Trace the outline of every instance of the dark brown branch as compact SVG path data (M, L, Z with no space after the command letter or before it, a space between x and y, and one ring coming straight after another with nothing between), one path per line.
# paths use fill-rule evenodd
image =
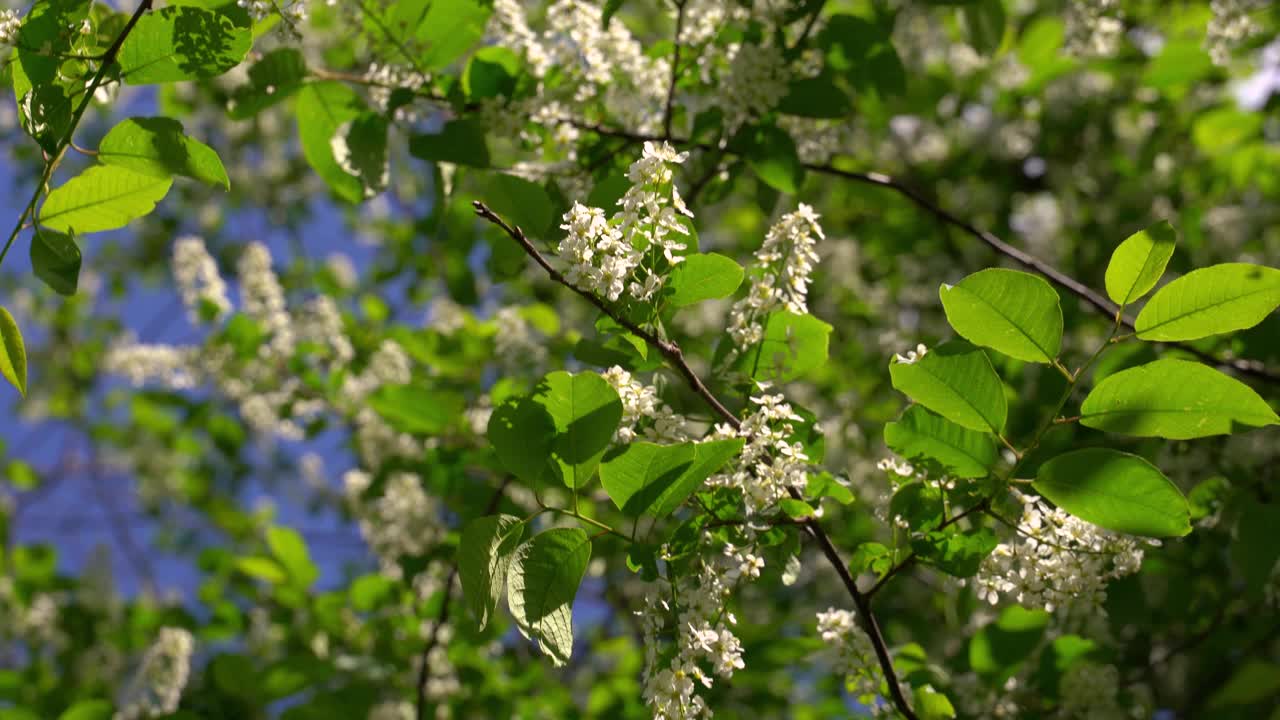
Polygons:
M659 350L662 354L681 374L696 394L702 398L714 412L736 429L741 427L741 421L715 397L685 360L681 349L677 344L659 337L650 331L644 329L618 313L597 296L573 285L546 260L518 226L511 226L482 202L476 200L473 205L479 216L496 225L520 245L531 258L556 282L570 289L630 332Z
M476 200L473 204L479 216L496 225L521 246L530 257L556 282L575 292L616 322L657 349L684 377L690 387L718 416L735 429L741 429L742 421L724 406L687 363L678 344L661 338L654 333L640 327L614 310L594 294L581 289L568 282L561 273L551 266L518 226L511 226L482 202ZM858 616L873 645L893 703L898 711L909 720L918 719L903 693L885 640L871 608L868 596L861 592L830 538L815 519L810 518L802 523L840 578L858 610ZM797 489L788 488L792 498L803 499Z
M884 188L897 193L945 224L956 228L983 242L994 250L1066 289L1109 319L1114 319L1119 308L1107 298L1046 262L959 217L911 187L888 175L877 172L858 172L838 168L828 164L805 163L804 167L809 171ZM628 139L637 142L670 140L674 144L701 150L737 154L733 150L707 143L620 130L578 120L563 118L559 121L603 136ZM1280 374L1269 370L1261 362L1244 359L1223 359L1186 343L1167 343L1191 354L1207 363L1232 369L1240 374L1280 385ZM1123 327L1134 329L1133 320L1126 315L1122 320Z
M416 704L418 720L427 720L427 687L430 676L430 655L438 643L441 628L448 620L450 615L452 587L459 568L456 563L452 566L445 583L440 611L435 624L420 655L420 664L416 692Z

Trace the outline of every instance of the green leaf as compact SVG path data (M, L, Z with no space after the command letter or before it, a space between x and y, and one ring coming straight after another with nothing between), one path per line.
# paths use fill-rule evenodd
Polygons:
M914 709L921 720L949 720L956 717L956 712L952 704L945 694L938 692L930 685L914 688Z
M994 533L989 528L979 528L974 530L959 532L931 531L912 541L912 549L921 560L952 576L966 578L976 574L984 559L995 549L999 542Z
M389 181L389 163L387 143L389 124L387 117L379 112L363 112L350 120L339 124L329 142L332 155L338 166L345 173L356 178L360 183L363 199L372 198L385 189Z
M170 177L157 177L114 165L92 166L49 193L40 211L39 223L46 227L66 233L88 233L123 228L128 222L151 212L158 201L166 195L172 183Z
M882 99L903 94L906 89L906 70L891 41L891 29L857 16L843 13L830 15L818 38L818 46L825 50L827 66L834 72L841 73L860 95L864 93Z
M546 475L557 431L555 423L544 406L529 398L518 398L499 405L491 415L487 428L488 438L504 468L528 484L535 485Z
M745 154L747 162L758 178L767 185L780 192L793 195L798 192L804 177L804 167L798 155L795 142L785 130L772 125L756 127L747 137L747 149Z
M787 94L779 104L779 111L786 114L804 117L837 119L846 117L853 111L853 105L847 94L836 85L829 76L824 74L814 77L800 78L792 81Z
M884 431L885 444L897 454L908 460L924 458L938 462L952 474L962 478L978 478L987 476L997 457L997 449L989 435L960 426L917 405L913 405L906 410L898 421L887 424Z
M0 353L0 372L24 397L26 393L27 371L25 347L21 333L14 319L7 309L0 306Z
M1138 337L1145 340L1168 341L1191 340L1253 327L1280 305L1280 269L1244 263L1226 263L1195 270L1169 283L1156 292L1136 318L1135 327Z
M1027 660L1040 643L1051 617L1049 613L1041 610L1027 610L1017 605L1004 610L996 621L981 628L971 639L968 652L970 666L978 674L992 678L994 686L999 686L1009 677L1015 674L1021 664Z
M1276 528L1280 525L1280 504L1253 501L1244 503L1235 526L1234 538L1229 547L1231 564L1244 580L1244 588L1251 593L1261 593L1269 584L1273 569L1280 558L1280 544L1274 541Z
M133 117L120 122L106 134L99 146L97 160L104 164L127 168L138 173L160 178L168 178L172 175L181 175L229 189L229 179L222 163L215 151L206 145L186 136L182 125L175 120L164 117Z
M416 31L416 39L427 47L427 51L420 55L416 64L426 70L438 70L451 64L482 39L491 10L488 5L474 0L432 0Z
M786 382L797 378L825 364L828 357L831 326L811 315L800 315L785 311L770 313L765 323L765 330L762 342L746 350L739 359L738 367L749 372L754 379L778 382Z
M311 559L305 541L297 531L291 528L277 526L268 528L266 535L268 545L274 557L285 570L297 586L304 589L309 588L319 577L319 569Z
M667 281L668 296L667 301L675 307L684 307L709 299L726 297L733 294L742 282L744 270L734 259L715 253L689 255L673 269Z
M4 471L4 479L17 490L26 491L39 487L42 483L41 478L30 464L20 460L14 460L9 462Z
M360 612L371 612L387 604L394 596L398 588L398 583L380 574L372 573L356 578L351 584L349 590L349 597L352 608Z
M890 502L889 515L891 519L902 518L912 530L918 532L924 532L937 528L943 522L945 515L945 507L942 494L936 487L917 480L902 486L895 492Z
M1141 457L1105 448L1087 448L1057 456L1040 466L1034 486L1039 493L1067 512L1091 523L1115 532L1154 537L1177 537L1190 533L1189 506L1181 491L1153 465Z
M778 504L780 509L784 515L793 520L803 520L815 516L815 508L805 501L792 498L783 498Z
M521 59L517 54L508 48L497 46L489 46L477 50L469 60L461 79L462 89L469 100L474 101L501 96L508 97L514 94L521 67Z
M492 175L484 199L494 211L522 229L533 239L541 238L550 230L554 213L551 200L546 190L540 185L516 176L501 173ZM503 235L504 242L512 242Z
M1242 383L1212 368L1196 362L1167 358L1115 373L1106 378L1091 391L1082 404L1080 422L1087 427L1128 436L1186 439L1233 433L1242 425L1260 427L1280 423L1280 418L1257 393Z
M1052 363L1060 351L1063 328L1063 319L1059 296L1044 279L1028 273L998 268L991 268L970 275L954 286L942 285L939 294L948 320L957 333L974 344L991 348L1006 355L1029 362Z
M464 597L481 630L485 628L492 617L504 589L509 565L523 537L525 526L518 517L507 515L494 515L474 519L463 528L457 552L457 560Z
M114 713L114 705L108 700L82 700L77 702L59 716L57 720L111 720Z
M1280 665L1264 660L1253 659L1244 662L1228 681L1209 698L1207 707L1211 709L1253 705L1273 697L1280 692Z
M850 571L855 575L870 572L882 578L893 566L893 552L886 546L880 543L872 542L864 542L857 546L851 556L849 563Z
M534 400L544 407L555 425L556 435L552 444L552 458L559 468L562 479L567 486L576 490L584 486L591 478L620 423L622 415L622 404L615 390L600 375L590 372L572 374L558 370L546 376L535 393Z
M841 483L829 472L809 474L806 484L805 496L814 499L820 499L829 497L841 504L847 505L855 500L854 496L851 490L845 485Z
M340 83L331 81L306 84L298 93L296 108L299 138L304 155L311 166L337 196L347 202L356 203L364 199L364 187L360 180L343 169L334 157L332 141L339 128L365 111L364 103L355 91Z
M265 699L269 702L284 699L300 692L307 688L321 685L333 673L331 664L312 655L294 654L283 658L269 665L261 675L261 689Z
M122 81L131 84L160 83L218 77L241 63L252 46L252 34L248 27L239 27L228 15L192 6L171 6L144 14L121 46L117 59Z
M983 351L963 341L950 341L929 351L914 363L893 361L890 366L892 386L920 404L954 423L970 429L997 434L1003 430L1007 417L1007 403L1000 378Z
M270 51L248 69L249 84L236 88L227 107L229 116L237 120L250 118L292 96L302 87L308 75L305 59L299 49L286 47Z
M247 556L236 559L236 568L245 575L275 585L285 584L288 580L289 576L284 568L275 560L269 557L253 556Z
M1132 235L1120 244L1113 252L1105 273L1105 284L1107 292L1112 301L1120 305L1126 305L1136 301L1152 289L1163 274L1176 246L1177 233L1168 221L1162 221Z
M437 134L415 134L409 139L409 152L414 156L430 162L446 162L482 168L490 167L490 157L484 128L476 118L461 118L447 122Z
M71 236L37 227L30 248L30 258L35 275L58 293L67 296L74 295L78 287L78 278L82 262L81 252Z
M661 517L668 515L677 508L712 475L741 451L745 441L740 439L669 445L658 445L647 442L633 443L600 465L601 481L614 504L627 515L634 516L645 514Z
M572 604L591 557L591 543L586 533L579 528L555 528L540 533L519 547L510 563L507 584L508 606L517 624L526 635L538 641L540 649L549 656L557 666L564 665L571 656L573 643L572 620Z
M70 125L75 100L79 98L85 86L85 80L73 65L66 64L59 56L74 52L73 43L79 39L78 33L69 32L70 28L78 27L88 16L91 4L88 0L47 0L28 4L30 8L18 30L11 56L8 48L3 53L12 71L12 84L20 122L23 128L49 155L58 152L60 143Z
M975 50L984 55L991 55L1000 48L1004 35L1006 23L1006 16L1003 0L977 0L965 4L962 11L968 42Z
M367 404L395 429L406 433L428 435L441 433L450 427L463 410L463 403L460 397L451 393L436 391L414 384L382 386L369 397Z

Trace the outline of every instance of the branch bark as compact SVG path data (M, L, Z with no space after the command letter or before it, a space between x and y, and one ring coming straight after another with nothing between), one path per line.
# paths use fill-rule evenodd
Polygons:
M519 227L510 225L481 201L474 201L473 205L478 215L497 226L522 247L529 256L555 281L581 296L616 322L659 351L684 378L690 387L718 417L736 429L742 428L742 421L724 406L689 365L677 343L660 338L653 332L640 327L615 311L596 296L569 283L559 271L552 267ZM870 638L889 689L890 699L900 714L908 720L916 720L917 717L903 693L884 637L870 605L870 598L860 590L827 533L815 519L809 518L803 524L839 577L853 601L864 629ZM801 494L793 488L788 488L792 498L801 499Z

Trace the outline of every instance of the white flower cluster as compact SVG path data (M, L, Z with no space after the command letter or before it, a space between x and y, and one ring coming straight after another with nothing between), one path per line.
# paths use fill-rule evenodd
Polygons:
M742 452L723 472L708 478L707 484L714 487L734 487L742 491L748 516L767 511L788 494L788 488L803 489L807 483L809 460L800 443L793 443L788 440L795 432L794 422L804 421L782 395L761 395L750 400L760 408L744 420L740 428L735 429L725 424L717 425L712 437L716 439L744 438L746 443Z
M535 77L541 78L553 68L568 77L561 85L573 94L560 97L536 97L538 106L564 101L577 105L594 98L602 98L610 113L629 127L651 133L660 129L665 106L665 95L670 72L669 58L647 56L642 45L617 17L605 27L601 5L583 0L556 0L545 12L546 30L540 33L530 28L524 6L516 0L496 0L488 29L489 39L495 44L524 54L527 66Z
M190 632L181 628L165 627L160 629L158 637L145 654L138 669L122 695L114 720L138 720L171 714L176 711L189 678L194 641Z
M209 253L202 239L196 236L182 236L175 241L173 253L173 271L177 286L192 322L203 322L206 318L215 324L230 312L231 304L227 295L227 288L215 261Z
M1138 572L1144 552L1142 543L1135 538L1110 532L1047 505L1037 496L1014 491L1023 505L1023 513L1017 524L1017 533L1010 542L1002 543L984 560L977 574L972 580L978 597L993 605L1006 595L1026 607L1042 607L1047 610L1078 603L1101 614L1107 582ZM1157 541L1145 541L1156 546Z
M747 296L735 303L730 312L730 335L739 349L744 349L761 341L764 333L763 320L768 313L777 310L785 310L798 314L808 313L807 299L810 277L818 257L815 247L817 240L826 239L813 208L802 203L797 210L782 217L767 233L761 248L755 254L756 262L763 271L753 277Z
M620 297L633 270L640 264L642 257L639 251L623 241L622 232L608 221L602 209L586 207L577 202L563 217L564 223L560 227L568 232L556 251L569 264L565 275L568 282L580 288L615 301Z
M372 105L385 112L389 106L393 89L401 88L411 91L417 91L425 85L430 78L415 70L402 65L372 63L365 72L364 78L369 84L369 98ZM413 123L423 116L410 105L406 104L396 109L393 119L402 123Z
M1143 714L1130 715L1129 711L1122 707L1119 699L1120 679L1118 669L1112 665L1100 665L1089 662L1076 662L1061 677L1059 694L1062 699L1058 715L1064 719L1079 720L1123 720L1130 717L1143 717Z
M306 0L237 0L237 5L247 10L251 18L255 23L264 21L278 11L287 22L298 23L306 20L309 13Z
M0 10L0 48L6 48L16 44L21 25L21 20L17 11L10 9Z
M661 401L654 386L643 384L633 379L632 374L619 366L613 366L601 375L618 393L623 406L623 416L615 437L616 441L624 444L632 442L641 435L647 440L660 443L676 443L688 441L692 437L687 425L688 421Z
M421 478L415 473L397 472L390 475L379 497L367 501L363 496L373 482L371 474L358 470L351 470L344 475L343 480L347 499L358 518L361 534L375 554L381 559L384 574L395 577L399 575L398 561L403 556L421 555L438 541L441 533L440 509L437 502L425 492Z
M894 360L900 364L914 364L926 355L928 351L927 346L922 343L917 345L914 350L908 350L905 356L901 354L895 353Z
M630 165L629 176L632 185L618 202L623 209L607 220L602 209L586 207L577 202L564 216L561 228L568 232L558 246L558 255L568 263L566 279L575 286L615 301L625 292L642 301L652 298L663 286L663 277L654 269L659 253L670 266L684 260L678 253L688 247L680 238L690 233L679 219L680 215L691 216L674 184L672 165L683 163L688 153L676 153L669 144L646 142L640 159ZM651 259L647 268L641 263L647 253Z
M1065 37L1065 48L1067 52L1082 56L1111 56L1117 52L1124 33L1124 25L1121 19L1115 15L1120 8L1119 0L1074 0L1067 3Z
M517 307L512 306L499 309L493 317L497 328L495 335L495 355L511 369L520 368L526 371L543 367L547 354L547 348Z
M722 0L686 0L684 7L684 20L679 39L682 45L689 46L699 45L713 39L728 23L747 19L750 15L750 10Z
M416 713L412 704L406 701L386 701L373 706L368 713L367 720L416 720Z
M791 75L781 49L771 45L739 45L733 55L727 73L721 80L716 103L724 112L726 129L731 131L771 110L788 92Z
M0 577L0 624L0 640L6 641L15 640L23 643L27 652L33 655L53 654L64 648L67 637L59 627L59 603L55 596L41 592L24 599L19 593L10 577Z
M730 628L737 623L735 615L725 607L739 583L758 578L764 566L764 560L749 549L728 544L720 554L703 558L698 574L677 580L676 595L682 604L676 609L675 652L668 662L659 663L659 636L672 609L669 603L657 594L650 594L646 599L644 609L638 612L645 638L644 700L652 709L655 720L671 720L708 717L712 714L702 698L696 694L698 684L708 689L714 685L713 676L726 679L745 667L741 644ZM709 675L703 666L712 667Z
M283 290L271 266L271 254L261 243L246 245L237 267L242 312L265 334L255 357L243 359L228 339L219 336L202 346L145 345L127 336L112 346L103 361L106 371L127 376L135 386L154 381L174 390L190 389L207 382L213 384L222 396L238 405L245 423L264 436L300 440L304 435L303 426L330 407L327 401L314 395L295 375L281 372L293 358L299 340L322 348L331 370L345 369L354 354L336 305L328 298L317 298L292 314L288 310ZM224 293L225 286L202 243L197 238L183 238L174 250L173 270L188 313L198 317L206 308L213 307L221 317L231 310Z
M241 310L248 317L258 322L262 329L270 334L270 340L259 349L260 354L284 360L293 353L294 338L291 320L286 310L284 292L272 267L272 258L266 246L256 241L246 246L237 264L237 268L240 284Z
M1212 16L1207 28L1205 46L1213 62L1221 66L1229 63L1233 51L1246 41L1261 32L1262 28L1252 15L1268 6L1268 0L1213 0L1210 4Z
M845 678L855 698L875 697L880 691L880 674L877 657L870 638L858 623L855 615L847 610L830 608L825 612L817 612L817 630L822 640L834 654L834 664L836 672Z

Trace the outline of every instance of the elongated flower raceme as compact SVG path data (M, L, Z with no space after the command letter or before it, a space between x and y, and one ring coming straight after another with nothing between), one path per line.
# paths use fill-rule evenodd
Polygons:
M194 641L190 632L182 628L166 627L160 630L155 641L144 655L136 672L120 698L118 711L115 715L115 720L142 720L171 714L177 710L190 675Z

